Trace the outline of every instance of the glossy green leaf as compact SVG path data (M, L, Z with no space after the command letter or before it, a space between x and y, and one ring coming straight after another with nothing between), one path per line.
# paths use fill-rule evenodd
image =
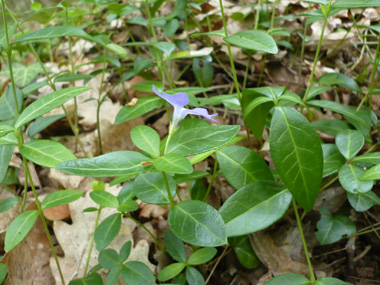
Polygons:
M369 191L365 193L347 193L348 200L351 205L357 212L361 212L365 211L369 209L374 205L380 205L380 199L374 192L370 191Z
M186 279L189 285L204 285L205 283L204 279L202 275L198 270L193 267L187 267L186 270Z
M323 177L325 177L332 174L336 172L344 165L346 161L345 159L339 151L335 144L324 144L322 145L323 155Z
M344 189L349 192L354 194L359 193L365 193L371 190L374 184L374 182L370 180L371 181L360 181L360 179L365 172L366 171L362 168L356 165L348 164L346 164L342 166L342 167L339 171L339 181Z
M65 117L65 114L59 114L57 115L52 115L39 118L33 122L28 130L28 133L27 133L30 138L34 137L37 134L55 122Z
M206 203L199 201L195 201L187 200L180 203L170 210L168 218L169 225L174 234L182 240L193 245L204 247L214 247L226 244L227 242L227 238L225 229L225 225L221 216L214 208Z
M212 126L196 128L184 130L177 130L174 134L169 143L168 149L168 153L175 153L180 154L184 156L188 156L196 154L205 152L222 146L230 142L235 136L238 132L241 126L216 125L218 126Z
M129 174L137 174L143 171L144 167L140 164L145 161L149 161L148 157L138 152L132 151L118 151L109 153L96 157L73 160L61 163L55 168L58 170L70 174L88 177L98 177L117 176Z
M170 255L174 259L179 262L185 263L187 258L186 255L186 251L184 243L171 231L170 230L166 230L164 234L164 237L166 249Z
M348 160L352 158L360 151L364 144L364 136L359 131L351 130L345 130L340 132L339 132L336 138L336 144L339 150L346 159Z
M47 195L41 203L42 209L45 209L62 205L70 203L77 200L83 195L84 191L76 190L58 190L60 191L53 192Z
M288 190L278 183L270 181L259 181L247 185L229 197L222 206L219 211L226 225L227 237L238 236L253 233L266 228L282 217L288 208L290 204L292 197Z
M210 174L206 171L193 171L192 173L188 174L176 174L174 177L175 180L177 184L179 184L190 181L194 181L198 179L200 179L209 175Z
M7 46L6 32L4 28L2 28L2 30L0 32L0 47L6 49L7 49L8 45ZM8 37L11 38L14 34L16 31L18 26L17 23L16 24L10 25L7 27ZM1 280L0 282L1 284Z
M320 211L321 215L321 219L317 225L318 231L315 233L317 238L321 245L330 244L340 240L343 235L350 235L356 231L356 227L354 223L346 216L340 215L333 217L329 211L325 208L321 208Z
M136 211L139 207L139 206L137 202L133 200L131 200L124 202L124 203L117 207L117 210L121 212L129 212Z
M339 279L331 277L321 277L320 279L319 277L313 285L347 285L347 283Z
M369 153L358 156L353 158L352 161L354 162L361 163L376 164L380 164L380 152L371 152L373 153Z
M356 111L356 110L349 107L336 102L331 101L319 100L312 100L308 102L309 105L328 109L341 114L345 116L355 127L358 130L366 136L369 133L371 120L370 121L370 116L369 111L366 115Z
M103 285L103 283L102 279L98 273L94 272L85 277L80 279L77 279L70 281L69 285Z
M169 204L170 202L167 191L164 179L162 173L154 172L149 173L144 173L139 175L136 179L133 186L133 190L137 197L141 200L146 203L153 204ZM166 174L168 181L170 191L173 198L175 197L177 186L173 178Z
M376 180L380 179L380 164L378 164L372 167L363 174L360 179L362 181L372 180Z
M0 263L0 284L3 284L3 282L5 279L7 275L7 268L5 264L4 263Z
M1 183L4 179L6 175L9 164L10 161L13 153L14 147L13 145L0 145L0 181Z
M119 267L113 268L113 269L109 271L108 276L107 274L106 284L111 285L116 285L119 279L121 272L122 268L120 265Z
M16 197L9 197L0 202L0 213L2 213L14 207L19 201Z
M283 274L276 277L265 283L267 285L308 285L310 284L310 280L303 276L298 274L292 273L286 273L288 274Z
M44 114L61 105L71 99L77 96L90 89L89 87L85 87L74 87L62 89L58 91L49 94L39 99L31 104L27 107L25 109L18 118L15 125L15 128L18 128L36 118Z
M110 43L105 46L106 49L118 56L122 59L126 59L125 58L127 55L127 50L126 50L121 46L114 43Z
M215 256L217 252L216 248L210 247L212 248L202 248L194 252L189 258L187 262L187 264L194 265L198 265L209 262Z
M315 121L311 122L312 127L319 131L324 133L336 137L339 132L343 130L347 130L350 128L348 124L344 121L336 120L318 120L320 121Z
M77 37L96 42L104 46L103 42L87 34L86 32L79 28L71 26L53 26L55 27L50 27L30 32L23 35L12 41L12 44L28 41L38 41L66 36Z
M234 247L234 251L239 261L245 268L250 269L256 268L260 265L260 261L256 255L253 249L249 239L249 236L245 236L243 237L237 237L241 239L240 240Z
M31 83L38 75L39 74L44 72L39 62L34 62L26 66L24 64L16 62L12 62L12 68L15 84L16 85L22 87L24 87ZM1 74L10 77L10 71L8 66L7 65L0 73Z
M332 7L334 8L349 9L359 8L376 7L380 7L380 2L377 0L336 0L338 1L334 2Z
M193 168L192 165L188 159L183 156L179 154L173 153L169 153L155 159L153 164L156 169L162 171L168 172L169 173L184 174L188 174L193 172Z
M194 181L193 185L192 183L190 194L191 200L198 200L203 201L206 197L207 192L206 187L201 179L197 179L199 180Z
M133 185L134 181L133 180L125 184L124 185L120 191L118 195L119 206L120 205L121 205L125 203L125 202L134 198L135 196L134 192L133 191Z
M102 207L104 207L117 208L119 205L118 198L111 193L104 191L91 191L89 195L94 202Z
M119 256L119 260L122 262L126 261L128 258L131 252L132 246L132 241L127 241L122 247L120 250Z
M115 124L120 124L127 121L145 114L163 105L160 97L156 96L148 96L146 97L140 98L134 106L125 106L121 109L117 115L115 120Z
M273 177L269 168L263 159L255 152L247 148L240 146L228 146L223 148L217 152L217 159L219 163L222 173L228 181L235 189L239 189L247 185L256 181L263 180L272 180L273 182Z
M307 211L311 210L318 195L323 173L323 155L319 137L305 117L293 109L288 107L276 107L271 123L270 144L270 148L273 161L278 173L293 196L300 205Z
M32 228L36 221L39 216L38 210L30 210L22 213L13 220L9 226L6 232L5 239L4 244L5 242L5 251L8 252L18 245L22 241Z
M117 252L113 249L108 248L103 250L99 253L99 257L98 259L101 266L106 269L113 269L118 267L122 264L121 263L119 260L119 256Z
M9 133L9 134L5 136L0 138L0 146L12 146L18 145L18 143L17 139L13 133ZM7 149L9 153L11 150L13 153L13 148L10 150L11 149Z
M17 117L18 115L16 108L16 104L14 98L13 92L13 88L9 85L8 85L4 93L0 98L0 121L4 121L13 119ZM23 102L23 94L19 88L16 88L16 93L17 103L19 107L19 111L21 111L22 106Z
M160 138L158 134L153 128L143 125L142 126L138 126L132 129L131 133L130 133L132 141L138 148L155 157L158 157L160 154Z
M357 83L352 79L346 75L345 74L337 73L327 73L316 79L319 84L331 85L335 85L354 91L361 93L362 93L362 91Z
M63 145L57 142L49 140L33 140L25 143L19 147L21 153L24 157L33 162L39 165L47 167L53 168L63 162L77 159L76 158L75 155Z
M122 275L124 280L127 284L140 285L154 285L155 283L155 279L153 274L150 269L146 265L141 262L133 261L131 261L126 263L122 269Z
M314 98L322 93L327 92L332 90L332 88L328 86L316 86L311 88L308 94L308 96L307 100L313 99Z
M47 85L48 84L47 79L44 80L35 82L28 85L22 89L23 96L27 96L33 93L43 87Z
M164 84L160 81L158 81L146 80L133 85L132 84L132 88L138 91L150 93L154 93L152 89L152 86L155 85L158 90L164 90L165 88ZM153 96L152 98L154 98Z
M274 40L267 32L259 30L246 30L244 31L238 32L230 36L224 38L225 42L247 49L252 50L259 51L272 54L278 54L278 49L276 43Z
M121 215L117 213L111 215L102 221L96 229L94 235L94 237L96 245L96 250L101 251L108 246L117 235L119 233L121 225Z
M158 276L158 280L161 281L166 281L175 277L176 276L185 268L186 264L182 263L173 263L167 266L159 272Z

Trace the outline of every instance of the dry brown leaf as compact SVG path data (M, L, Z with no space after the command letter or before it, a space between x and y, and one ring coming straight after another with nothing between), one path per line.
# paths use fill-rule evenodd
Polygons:
M70 218L70 214L69 205L67 204L63 205L62 205L45 209L43 210L44 214L45 217L49 220L57 221L58 220L64 220Z

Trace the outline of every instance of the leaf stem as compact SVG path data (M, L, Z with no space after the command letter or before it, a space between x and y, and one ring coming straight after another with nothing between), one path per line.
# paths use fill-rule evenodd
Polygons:
M93 233L91 239L90 246L87 258L84 272L84 276L87 276L87 274L89 263L91 258L92 248L93 250L94 240L95 230L97 229L99 222L100 215L102 210L101 206L98 210L96 219Z
M205 203L208 198L213 184L218 174L217 175L218 163L217 159L215 156L214 168L213 173L211 177L209 185L204 198L203 200Z
M170 188L166 174L163 170L162 173L161 171L164 180L167 192L171 207L173 208L175 207L174 200L171 194L170 189Z
M315 278L312 265L310 259L308 250L305 238L303 231L301 222L298 211L297 206L297 204L294 198L292 199L294 212L296 217L297 223L299 229L306 258L310 273L310 278L313 284L314 284L315 280Z
M103 67L103 68L101 80L100 84L98 97L97 104L97 111L96 115L97 119L97 125L98 139L99 151L101 156L103 153L103 149L101 136L100 121L100 108L103 102L102 98L101 97L103 87L104 77L106 66L106 60L105 60L107 52L105 48L104 52Z

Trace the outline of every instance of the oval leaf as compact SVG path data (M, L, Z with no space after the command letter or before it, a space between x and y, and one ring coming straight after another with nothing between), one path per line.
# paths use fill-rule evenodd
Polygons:
M9 226L6 232L5 239L5 251L8 252L18 245L25 237L33 227L39 215L38 210L31 210L22 213L13 220Z
M153 274L150 269L146 265L141 262L133 261L131 261L126 263L122 269L122 274L124 281L128 284L154 285L155 283L155 279Z
M269 34L264 31L258 30L247 30L238 32L230 36L223 38L226 42L246 49L264 52L274 54L278 54L278 49L275 41Z
M307 211L311 210L318 194L323 172L323 155L319 137L305 117L293 109L288 107L276 107L271 123L270 144L271 154L278 173L283 181L298 203Z
M266 285L308 285L310 284L310 280L303 276L298 274L292 273L288 273L286 274L280 275L274 278L267 282L266 281Z
M171 231L170 230L166 230L164 234L165 245L168 252L176 261L184 263L186 262L186 251L184 243Z
M217 252L216 248L203 248L194 252L189 258L187 263L191 265L198 265L209 262L216 254Z
M14 207L19 201L16 197L9 197L2 201L1 200L0 207L0 213L2 213Z
M357 165L346 164L340 169L339 174L339 181L344 189L349 192L354 194L367 192L371 190L375 182L371 181L360 181L360 179L365 172L365 170Z
M348 160L352 158L360 151L364 144L364 137L361 132L354 130L344 130L340 132L339 132L336 138L336 144L339 150L346 159Z
M138 148L155 157L158 157L160 154L160 138L158 134L153 128L146 126L138 126L134 128L133 128L130 134L131 136L132 141Z
M332 174L336 172L344 165L346 161L344 157L341 154L335 144L323 144L322 146L324 163L323 161L323 177L325 177Z
M135 105L129 105L125 106L121 109L117 115L115 120L115 124L120 124L127 121L140 116L154 109L159 108L162 104L162 99L156 96L148 96L146 97L140 98Z
M61 190L48 194L41 203L42 209L45 209L62 205L70 203L77 200L83 195L84 191L74 190Z
M205 247L214 247L226 244L227 242L227 238L225 229L225 225L221 216L214 208L206 203L199 201L195 201L188 200L180 203L170 210L168 219L169 225L173 232L175 234L182 240L193 245Z
M186 278L188 282L188 284L195 285L204 285L205 283L204 279L202 275L198 270L193 267L187 267L186 270Z
M47 167L53 168L63 162L77 159L76 158L75 155L68 149L63 145L57 142L49 140L33 140L25 143L19 147L21 154L26 158L36 164Z
M193 168L191 162L186 158L181 155L173 153L169 153L169 154L164 155L154 160L154 166L156 169L170 173L181 174L188 174L193 172Z
M288 208L292 199L292 195L281 184L270 181L260 181L247 185L229 197L222 206L219 211L223 218L226 225L227 237L238 236L253 233L263 229L269 226L282 217Z
M119 233L121 225L121 215L118 213L116 213L112 215L103 220L99 225L95 231L94 235L94 239L96 244L96 250L101 251L108 246L117 235Z
M101 251L98 258L99 263L103 268L108 269L113 269L118 267L122 264L121 263L119 260L119 256L117 252L113 249L110 249L108 248Z
M162 270L159 272L158 276L158 280L161 281L166 281L176 276L185 268L186 264L182 263L174 263L167 266Z
M89 195L93 201L102 207L104 207L117 208L119 205L118 198L111 193L104 191L92 191Z
M363 193L359 193L355 194L351 193L347 193L348 200L351 205L357 212L361 212L365 211L369 209L374 205L380 205L380 199L374 192L370 191L369 192Z

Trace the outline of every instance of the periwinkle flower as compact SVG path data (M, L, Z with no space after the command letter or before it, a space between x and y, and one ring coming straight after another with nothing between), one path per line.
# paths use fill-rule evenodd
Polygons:
M189 99L187 94L182 92L171 95L164 92L160 92L156 89L154 85L153 85L152 89L154 93L169 103L174 107L173 118L172 122L171 129L174 130L178 128L179 124L188 114L199 115L203 117L212 121L216 122L217 121L211 117L218 115L218 113L210 115L207 109L203 108L187 109L183 107L189 103Z

